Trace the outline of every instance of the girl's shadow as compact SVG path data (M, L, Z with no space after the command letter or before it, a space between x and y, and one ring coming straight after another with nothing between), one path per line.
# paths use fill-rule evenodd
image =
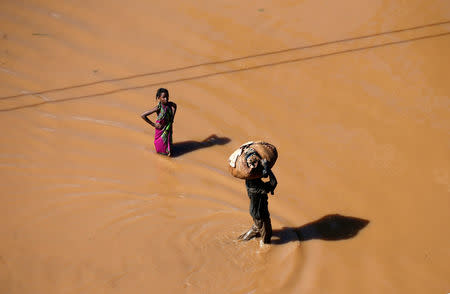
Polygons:
M272 244L284 244L293 241L306 241L316 239L331 241L335 241L353 238L357 235L359 231L365 227L369 222L369 220L362 219L354 217L343 216L338 214L329 214L317 220L299 227L284 227L281 229L272 231L275 238L272 240Z
M192 140L174 143L172 145L171 157L177 157L196 150L209 147L216 145L223 145L229 143L231 139L224 137L219 137L214 134L207 137L207 138L202 141L194 141Z

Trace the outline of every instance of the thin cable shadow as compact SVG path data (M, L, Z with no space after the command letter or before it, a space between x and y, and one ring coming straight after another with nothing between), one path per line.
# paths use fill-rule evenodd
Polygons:
M359 232L361 230L369 224L369 220L353 217L345 216L337 214L331 214L309 223L297 228L293 227L284 227L281 229L273 231L274 240L272 240L272 244L283 244L295 241L306 241L316 239L331 241L336 241L348 239L355 237Z
M160 74L174 72L204 66L215 65L247 59L258 57L266 56L289 52L313 48L328 45L364 39L379 36L420 29L428 27L437 26L450 23L450 21L442 21L433 23L400 29L387 31L379 33L375 33L361 36L341 39L303 46L296 47L280 50L245 56L218 61L201 63L193 65L158 71L128 76L126 77L111 79L107 79L93 82L58 88L40 91L8 96L0 97L0 100L3 100L15 98L32 95L38 95L84 87L95 85L103 83L122 81L132 79L150 76Z
M230 142L231 139L224 137L219 137L214 134L207 137L207 138L202 141L196 141L192 140L174 143L172 146L171 157L178 157L185 154L199 149L211 147L215 145L224 145Z
M140 89L157 86L165 83L165 85L179 82L196 80L219 75L241 72L273 66L298 62L322 58L337 55L367 50L404 43L450 35L450 32L443 33L412 38L403 40L384 43L368 46L349 49L323 54L287 60L243 68L232 70L223 71L190 77L164 81L133 87L118 89L101 93L73 97L50 101L44 101L32 104L25 105L2 109L0 109L0 112L5 112L34 107L46 104L58 103L75 100L95 97L108 95L130 90Z

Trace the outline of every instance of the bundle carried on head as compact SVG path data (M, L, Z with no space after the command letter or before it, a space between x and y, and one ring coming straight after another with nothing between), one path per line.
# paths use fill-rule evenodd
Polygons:
M254 179L263 177L264 166L263 165L263 160L266 160L268 169L272 168L277 159L278 155L276 147L269 143L261 141L255 142L248 142L240 146L240 148L233 152L229 158L229 169L231 174L235 177L242 179Z

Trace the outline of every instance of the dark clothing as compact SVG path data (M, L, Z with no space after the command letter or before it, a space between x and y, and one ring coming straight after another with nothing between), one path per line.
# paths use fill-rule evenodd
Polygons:
M250 205L249 212L253 219L254 223L254 227L252 227L253 230L258 231L262 238L264 243L270 243L270 239L272 235L272 230L269 210L268 209L268 198L267 193L273 193L277 185L276 179L272 172L269 172L269 176L270 178L269 182L265 182L258 178L259 179L246 180L246 185L248 196L250 199Z
M250 199L250 205L249 212L253 219L257 219L259 220L270 217L270 214L268 210L268 198L267 194L256 194L248 193L248 195Z
M270 172L270 182L264 182L259 178L245 181L248 195L250 199L250 214L254 219L258 219L269 218L270 214L268 210L268 198L267 194L270 192L273 195L274 190L277 185L277 181L274 175Z
M249 195L252 194L265 194L265 195L270 192L273 196L274 189L275 189L277 185L277 181L273 174L274 173L270 173L270 178L269 182L265 182L260 179L260 178L248 180L245 180L246 184L247 191Z

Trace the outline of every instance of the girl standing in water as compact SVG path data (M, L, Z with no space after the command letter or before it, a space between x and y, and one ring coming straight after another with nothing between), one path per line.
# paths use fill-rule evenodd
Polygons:
M177 109L177 105L173 102L169 102L169 94L168 90L164 88L157 89L156 100L158 100L158 103L156 107L143 113L141 116L144 120L155 128L155 137L154 142L155 148L157 153L166 155L170 156L171 152L172 144L172 129L174 117ZM149 115L156 112L157 114L156 122L154 123L148 119Z

